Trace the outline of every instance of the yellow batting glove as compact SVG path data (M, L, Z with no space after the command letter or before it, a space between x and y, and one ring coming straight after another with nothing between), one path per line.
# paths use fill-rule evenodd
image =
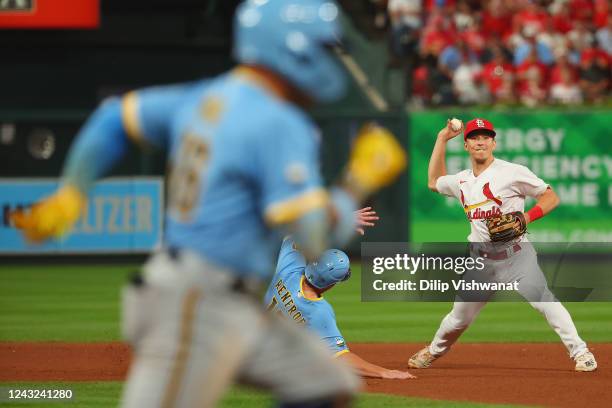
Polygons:
M361 196L366 196L392 183L407 166L407 157L405 151L389 130L374 124L367 124L360 131L355 141L348 164L347 181L350 189L357 191Z
M15 211L10 214L10 219L12 223L16 228L20 229L27 240L32 242L39 243L48 239L60 237L70 231L81 215L86 204L86 198L79 190L70 185L65 185L53 194L34 205L28 210L21 210Z

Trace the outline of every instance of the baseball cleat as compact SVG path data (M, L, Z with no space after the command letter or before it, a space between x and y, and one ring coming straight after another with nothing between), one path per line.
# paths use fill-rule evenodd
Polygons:
M594 356L591 352L588 351L580 355L575 358L576 365L575 366L575 371L582 372L591 372L597 370L597 363Z
M408 367L416 369L424 369L429 367L438 357L432 355L429 351L428 347L425 347L413 355L408 361Z

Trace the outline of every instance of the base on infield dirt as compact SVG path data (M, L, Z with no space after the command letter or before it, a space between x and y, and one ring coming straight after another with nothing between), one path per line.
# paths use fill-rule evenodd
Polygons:
M510 344L487 343L483 344L458 344L440 360L426 370L415 370L419 378L411 381L387 380L368 380L365 391L442 400L539 405L562 407L574 407L583 403L579 398L583 395L589 395L589 407L607 407L612 397L612 391L609 386L612 381L612 344L589 344L599 363L598 371L590 373L575 373L572 360L567 357L565 350L560 343L518 343ZM130 349L122 343L0 343L0 381L73 381L120 380L125 377L130 358ZM405 369L407 358L423 347L423 344L359 343L350 345L351 349L365 359L389 368Z

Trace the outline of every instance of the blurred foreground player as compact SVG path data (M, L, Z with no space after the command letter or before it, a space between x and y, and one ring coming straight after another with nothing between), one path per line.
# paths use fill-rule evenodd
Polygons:
M235 26L235 56L242 66L215 79L180 85L140 90L101 105L80 132L67 160L61 189L26 213L15 213L13 221L31 241L40 241L67 232L82 213L91 183L108 172L122 157L130 140L168 150L170 174L164 249L152 257L144 267L143 276L124 290L122 330L135 349L135 355L121 404L126 407L212 407L230 383L236 379L271 390L287 406L335 406L356 392L360 382L350 369L332 360L322 344L288 322L264 312L258 295L273 269L273 256L282 235L291 232L309 260L316 257L331 244L341 246L354 234L353 212L360 200L393 180L405 166L405 153L389 133L373 126L358 134L342 185L326 191L322 186L318 163L316 127L301 109L308 103L333 101L344 95L344 74L326 48L339 38L338 9L334 1L310 0L256 0L244 2L237 11Z
M387 369L364 360L350 351L337 325L334 310L321 294L331 289L338 283L348 280L351 274L349 257L342 251L337 249L327 249L317 261L307 263L304 257L299 251L293 239L289 235L283 241L278 258L276 272L266 293L265 300L268 310L278 312L299 324L304 325L327 345L333 356L341 359L350 364L357 373L364 377L388 379L408 379L416 377L405 371ZM373 226L368 220L378 217L366 215L376 213L367 207L356 212L361 235L364 226Z

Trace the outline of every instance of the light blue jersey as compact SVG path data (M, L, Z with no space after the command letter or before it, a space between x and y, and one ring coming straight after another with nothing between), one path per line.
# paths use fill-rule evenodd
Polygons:
M194 250L206 259L239 275L252 275L267 279L273 268L273 256L280 240L273 227L294 221L310 209L323 206L327 196L323 188L318 163L318 137L315 125L300 109L284 101L249 79L248 73L238 69L215 79L183 85L145 89L126 95L122 103L123 122L128 135L143 142L165 148L169 151L170 176L165 235L166 246Z
M278 258L276 273L265 295L265 302L269 310L276 311L299 323L303 324L320 337L335 355L341 355L349 350L337 326L335 314L332 307L323 297L315 298L306 298L302 289L305 277L304 272L307 263L301 253L296 249L294 241L290 238L284 238Z

